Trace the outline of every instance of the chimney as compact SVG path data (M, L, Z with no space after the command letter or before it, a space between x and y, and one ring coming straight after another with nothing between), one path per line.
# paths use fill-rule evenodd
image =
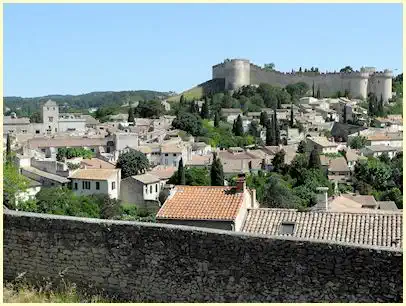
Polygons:
M244 173L240 173L237 178L236 181L236 192L240 193L241 192L245 192L246 186L245 178L245 174Z
M328 196L327 191L328 193L328 187L319 187L315 190L317 190L317 206L324 210L328 210Z
M258 208L257 205L256 193L256 189L251 189L251 198L252 196L251 203L251 208Z

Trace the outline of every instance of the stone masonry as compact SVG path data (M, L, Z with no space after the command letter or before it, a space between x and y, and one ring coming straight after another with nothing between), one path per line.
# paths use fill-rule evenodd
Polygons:
M23 272L27 280L34 281L46 278L57 280L61 278L75 283L81 288L102 290L107 294L116 296L121 300L136 302L330 302L402 302L402 265L403 253L388 249L379 248L371 249L348 245L342 245L292 239L272 238L218 230L159 224L102 220L38 214L10 211L4 211L4 280L13 280Z

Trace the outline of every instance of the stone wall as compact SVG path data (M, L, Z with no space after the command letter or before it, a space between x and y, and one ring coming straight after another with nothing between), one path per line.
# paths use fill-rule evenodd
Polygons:
M280 239L216 230L204 230L195 228L170 225L65 217L8 211L4 213L4 278L11 281L24 272L27 279L32 281L44 278L58 279L63 275L64 279L77 283L82 288L104 289L107 294L116 294L121 300L165 302L205 302L319 302L323 301L336 302L402 302L402 264L403 254L389 249L370 249L347 245L328 244L315 241L301 241L294 239Z

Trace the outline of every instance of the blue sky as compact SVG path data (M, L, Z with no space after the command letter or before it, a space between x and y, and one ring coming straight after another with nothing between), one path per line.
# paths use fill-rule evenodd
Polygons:
M4 4L4 95L30 97L52 94L78 94L96 91L149 89L153 90L181 92L211 78L211 66L231 57L247 58L257 65L273 62L280 71L316 66L322 71L333 71L349 65L358 70L362 66L396 69L395 74L402 72L402 8L400 4L53 4Z

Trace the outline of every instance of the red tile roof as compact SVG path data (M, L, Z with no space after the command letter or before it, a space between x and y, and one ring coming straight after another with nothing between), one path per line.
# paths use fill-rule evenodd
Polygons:
M157 219L172 219L195 220L227 220L231 221L235 219L243 202L244 197L244 193L236 193L234 187L214 186L175 186L174 190L172 190L173 195L170 195L161 208L156 216Z

